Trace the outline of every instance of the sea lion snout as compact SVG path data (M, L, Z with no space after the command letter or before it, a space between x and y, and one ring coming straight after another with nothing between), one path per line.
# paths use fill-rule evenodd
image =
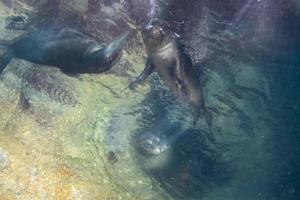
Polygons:
M163 29L159 26L153 25L148 25L143 28L142 29L142 37L145 45L149 52L153 50L160 47L164 40L166 34Z
M109 65L114 65L114 63L120 59L122 55L122 50L120 49L118 49L116 50L110 54L106 55L105 56L105 63Z
M164 33L163 29L161 27L157 26L148 25L146 26L142 29L142 31L143 39L145 40L146 39L150 39L159 40L163 37Z
M125 32L112 41L104 50L100 55L99 58L99 69L98 69L101 73L101 71L109 69L111 67L119 61L122 55L122 50L126 42L129 35L129 32ZM105 66L104 68L102 67Z

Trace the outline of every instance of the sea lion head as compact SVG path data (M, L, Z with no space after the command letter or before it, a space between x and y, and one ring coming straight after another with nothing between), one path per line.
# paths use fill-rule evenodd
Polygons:
M103 48L99 46L93 47L94 48L87 53L89 53L89 57L92 57L97 60L98 66L98 72L100 73L108 70L119 61L122 55L122 49L124 46L128 37L129 33L130 32L126 32L121 35L113 40L110 44Z
M148 155L158 155L162 153L168 149L169 147L169 146L165 140L154 134L149 133L141 136L139 140L139 146L143 153L147 154Z
M122 50L116 49L113 51L108 52L106 48L107 47L95 46L88 50L87 53L85 53L88 57L92 59L92 62L96 62L97 64L96 68L97 67L96 71L97 73L101 73L107 71L114 65L119 61L122 55Z
M107 47L104 51L103 55L102 55L103 57L100 62L99 67L99 71L104 71L102 70L107 68L109 69L117 63L120 59L122 55L122 49L120 48L113 50L107 50Z
M164 30L164 29L159 26L155 25L148 25L143 28L142 29L142 37L145 45L148 51L150 51L150 52L158 48L165 42L168 37L167 33Z

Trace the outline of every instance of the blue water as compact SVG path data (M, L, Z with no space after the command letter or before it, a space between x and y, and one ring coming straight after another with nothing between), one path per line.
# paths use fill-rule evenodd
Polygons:
M203 1L190 3L179 1L168 1L168 5L157 1L160 11L158 17L167 21L168 28L180 35L187 50L194 60L200 76L203 82L207 104L217 109L214 115L214 120L217 131L216 141L212 142L208 139L203 123L195 129L184 127L189 114L174 114L178 108L172 107L173 99L166 93L162 92L153 78L151 84L153 88L143 103L150 107L150 117L146 112L142 121L146 129L139 130L137 134L142 134L145 130L164 135L180 135L170 151L172 158L167 165L161 166L156 169L145 169L149 174L159 180L164 188L176 199L278 199L296 200L300 198L299 194L300 179L299 175L300 163L300 135L299 131L300 117L300 88L300 59L300 41L299 37L300 31L299 16L287 1L280 1L276 6L270 1L237 1L233 3L212 1ZM232 109L224 111L219 107L223 103ZM173 126L181 126L175 132ZM167 122L161 119L172 118ZM163 125L164 129L158 128ZM246 69L250 66L251 70Z
M212 112L214 136L210 132L202 114L196 127L192 127L193 117L189 110L173 95L157 74L151 74L146 83L150 88L140 103L130 108L126 117L117 109L108 123L107 134L103 141L114 162L118 162L117 152L127 152L131 147L135 153L131 154L137 162L139 168L149 177L156 181L166 194L166 199L193 200L300 200L300 48L300 11L295 0L280 0L276 2L269 0L238 0L234 1L204 0L171 0L167 1L153 0L146 1L142 0L132 1L122 1L123 11L116 2L103 1L102 11L99 7L99 12L127 12L136 27L154 22L157 18L164 30L172 32L193 61L195 70L200 79L206 105ZM95 20L100 16L88 16L90 11L86 11L86 16L79 18L74 11L70 13L59 13L53 26L61 27L69 22L71 27L91 33L94 37L109 41L114 36L128 28L122 15L112 15L105 20L111 25L94 28L103 22ZM140 140L144 134L152 134L158 137L168 146L167 150L157 155L146 154L141 149ZM120 137L127 122L131 122L138 112L137 127L131 137ZM130 51L144 52L144 46L136 35L125 50ZM129 75L120 73L122 78L134 79ZM132 66L124 71L135 71ZM131 91L130 95L141 95ZM79 20L89 19L84 23ZM129 143L123 143L129 138ZM121 97L115 94L115 98Z

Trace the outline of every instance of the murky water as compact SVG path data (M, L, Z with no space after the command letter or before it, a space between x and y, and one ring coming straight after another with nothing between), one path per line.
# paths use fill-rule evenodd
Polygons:
M60 66L45 66L18 59L12 59L0 76L0 199L62 199L103 200L126 199L150 200L155 199L256 200L299 200L300 138L300 88L300 54L300 10L298 1L282 0L275 3L271 0L201 1L167 0L137 0L113 1L95 0L69 1L61 0L53 1L1 0L0 5L0 39L10 41L29 31L36 30L71 28L81 32L103 44L108 43L125 31L132 32L124 48L121 60L105 73L95 74L68 74L59 70ZM159 25L164 31L172 34L193 62L193 68L200 79L199 88L203 93L205 105L212 118L212 134L204 114L200 112L200 117L195 127L193 110L174 93L158 73L151 74L144 83L134 89L126 88L144 70L147 54L139 29L148 24ZM7 26L11 19L17 21L17 27ZM2 59L6 49L1 47L0 54ZM184 87L184 83L179 81L178 85ZM22 16L17 19L10 16Z

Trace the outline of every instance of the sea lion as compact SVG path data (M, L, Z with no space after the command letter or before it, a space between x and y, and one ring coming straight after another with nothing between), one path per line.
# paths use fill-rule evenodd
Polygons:
M6 23L5 28L8 30L26 30L30 27L28 21L28 17L24 15L13 15L15 16L10 16L5 19L5 25Z
M5 52L0 58L0 74L12 58L22 59L34 63L44 65L59 67L63 72L72 74L87 73L101 73L107 71L120 59L122 53L121 49L130 33L126 32L118 37L107 46L100 45L97 41L86 35L73 29L64 29L58 32L49 30L28 32L12 41L0 41L0 45L5 47Z
M169 142L168 138L165 138L160 135L156 135L152 133L146 133L148 134L143 134L139 137L139 141L138 142L140 150L144 153L148 155L158 155L169 149L170 145L170 140Z
M193 126L195 126L201 114L203 114L209 128L212 133L212 119L211 115L206 107L204 102L202 88L200 80L196 72L193 67L193 64L190 58L183 50L176 38L177 38L176 34L166 31L158 25L148 25L142 29L142 36L148 56L145 69L143 71L136 80L130 83L129 88L134 89L139 84L143 82L152 72L156 71L173 93L181 102L186 103L192 107L192 111L194 118Z

